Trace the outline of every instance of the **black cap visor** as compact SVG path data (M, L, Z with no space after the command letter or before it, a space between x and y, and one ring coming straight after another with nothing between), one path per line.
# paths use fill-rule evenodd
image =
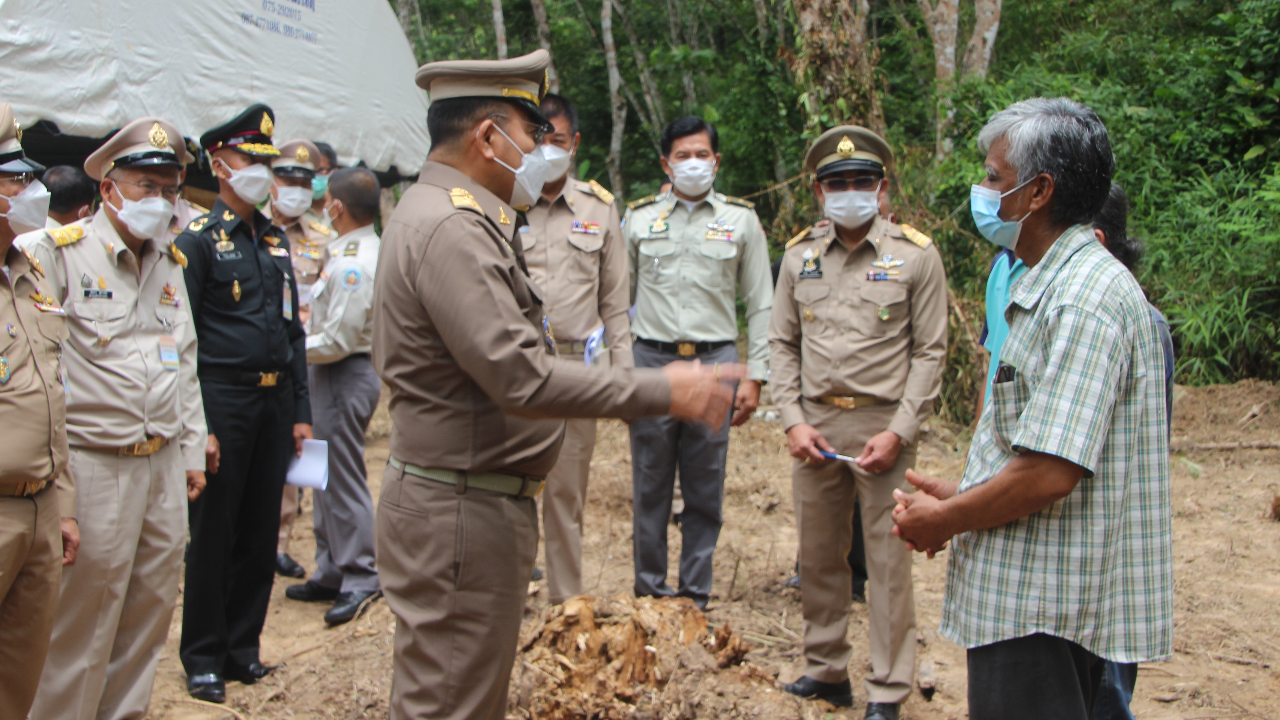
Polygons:
M45 166L26 157L22 150L21 150L0 155L0 172L23 173L36 172L40 172L46 169Z
M883 176L885 171L884 166L880 163L871 160L855 158L840 160L830 163L818 169L815 176L819 179L841 172L858 170L875 172Z
M124 156L113 161L112 168L143 167L169 166L181 169L183 166L178 160L175 153L158 151L140 153Z
M280 166L272 169L274 176L296 178L313 179L316 173L312 170L304 167L294 166Z

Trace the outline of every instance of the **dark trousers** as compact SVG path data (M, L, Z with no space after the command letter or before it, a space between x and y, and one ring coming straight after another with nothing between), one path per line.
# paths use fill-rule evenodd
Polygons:
M219 472L209 475L206 490L189 508L191 538L187 556L180 658L188 675L224 672L229 663L243 667L259 660L259 639L271 596L283 485L293 450L294 403L291 384L268 388L236 386L202 380L202 394L210 433L217 436L222 451Z
M1092 718L1095 699L1102 682L1105 661L1074 642L1041 633L998 642L967 650L969 720L1088 720Z
M1138 668L1138 663L1121 663L1106 661L1102 682L1093 707L1095 720L1134 720L1134 716L1129 708L1136 683Z
M630 425L633 468L634 530L633 534L634 590L637 596L680 596L692 598L699 606L705 606L712 589L712 561L722 522L722 507L730 418L717 430L699 424L682 422L670 416L634 419ZM677 467L685 506L680 521L682 538L678 592L673 592L667 582L667 532ZM637 343L633 349L635 366L657 368L678 360L693 360ZM698 356L703 364L736 362L738 357L735 346L729 345Z

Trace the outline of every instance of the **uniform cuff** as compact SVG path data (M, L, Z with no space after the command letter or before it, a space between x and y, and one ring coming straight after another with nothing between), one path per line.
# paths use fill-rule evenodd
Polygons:
M768 365L767 361L759 360L761 361L748 361L747 365L748 369L748 375L747 379L755 380L763 382L768 380Z
M311 407L308 400L295 403L295 415L294 424L312 424L312 420Z
M182 448L183 459L186 471L198 471L202 472L206 470L206 463L205 448L207 445L207 438L203 444L195 444Z
M65 488L60 486L56 488L60 517L75 519L77 511L77 500L75 488Z
M789 429L793 426L807 422L801 404L797 403L787 405L780 407L780 415L784 431Z
M640 369L630 371L635 373L638 406L644 409L636 416L659 416L671 414L671 389L670 382L660 369Z
M905 417L904 417L900 410L895 416L887 429L892 431L900 437L904 445L909 445L916 441L920 423L913 418Z

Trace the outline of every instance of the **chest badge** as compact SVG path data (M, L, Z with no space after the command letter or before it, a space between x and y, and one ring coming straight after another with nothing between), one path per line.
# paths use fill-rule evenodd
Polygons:
M732 242L735 226L728 224L722 217L712 222L706 224L708 229L704 239L726 242Z
M241 287L237 279L233 283L232 294L235 301L238 302L241 300L242 293Z
M272 246L273 248L278 246L280 242L280 238L272 235L264 236L263 240Z
M5 384L10 380L11 375L7 358L0 357L0 384Z
M650 226L649 231L651 235L657 233L664 233L669 230L669 226L666 221L667 211L663 210L658 217Z
M878 308L878 318L883 322L887 322L890 318L890 312L888 307L882 306Z
M17 331L15 325L11 324L6 324L6 331L10 338L17 338Z
M588 222L576 220L572 222L571 232L581 234L596 235L600 235L600 227L598 222Z
M176 296L176 286L166 283L161 290L160 304L176 307L178 306L178 300Z
M902 260L895 260L893 256L889 254L885 254L880 260L872 262L873 267L884 269L886 270L902 266L905 262Z
M226 239L218 241L215 245L215 250L220 253L231 252L234 248L234 243Z
M817 279L823 276L820 267L820 259L815 254L812 249L806 249L802 256L804 263L801 271L799 275L799 279Z
M88 289L92 287L92 280L87 274L83 274L80 283L82 288Z

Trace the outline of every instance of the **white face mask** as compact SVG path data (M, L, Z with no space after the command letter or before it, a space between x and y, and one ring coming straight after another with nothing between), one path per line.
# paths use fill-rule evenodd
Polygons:
M274 181L273 175L265 164L254 164L240 170L232 169L225 161L219 160L226 167L230 174L229 182L237 196L246 202L255 205L263 201L270 193L270 189Z
M548 175L551 180L557 180L564 177L568 173L572 159L572 153L552 144L545 144L540 147L543 156L548 165Z
M879 203L877 191L843 191L843 192L825 192L824 207L825 215L841 227L848 229L858 228L867 223L879 213Z
M7 198L9 203L9 209L7 213L0 213L0 217L6 217L10 226L15 235L44 228L48 213L50 201L50 194L46 187L39 181L33 181L17 195Z
M515 180L510 205L515 208L532 207L541 193L546 181L551 177L552 170L543 152L537 148L531 153L522 153L522 164L520 168L513 168L495 156L495 161L515 174ZM494 128L519 151L520 149L502 129L495 124Z
M272 207L288 218L298 218L308 210L312 203L312 191L308 188L292 186L276 186L276 196L273 200Z
M675 187L681 194L691 197L698 197L708 192L711 188L714 182L716 171L716 165L714 160L693 158L670 165L673 172L672 180Z
M135 237L141 239L150 239L158 237L167 229L174 214L174 205L161 197L149 197L135 202L124 197L118 186L113 183L117 193L121 195L122 207L118 208L107 203L115 211L118 217Z
M336 206L340 209L340 207L336 204L340 201L334 200L331 204L323 209L322 218L323 224L331 228L333 225L333 218L330 212L330 208Z

